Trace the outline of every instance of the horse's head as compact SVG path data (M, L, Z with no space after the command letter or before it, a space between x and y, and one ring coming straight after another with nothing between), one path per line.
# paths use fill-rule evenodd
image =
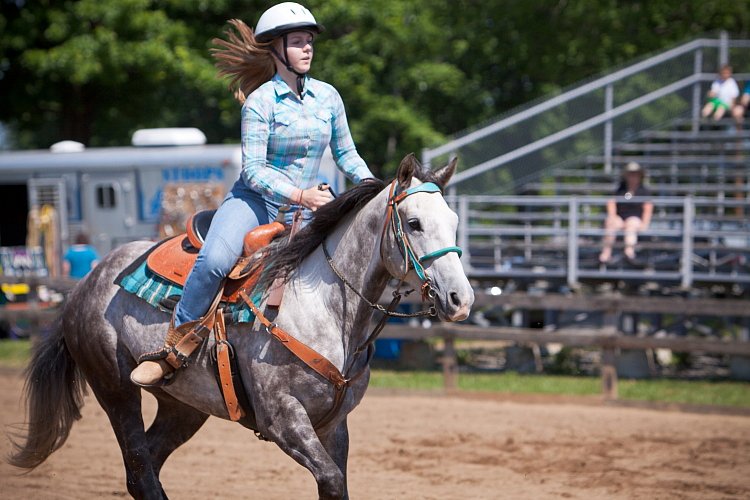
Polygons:
M396 179L390 188L388 216L385 224L381 252L385 267L392 276L401 279L421 290L424 296L434 301L439 317L451 321L459 321L468 317L475 296L460 262L461 249L456 246L457 216L447 204L442 195L442 190L447 184L455 171L456 159L435 172L423 169L414 156L410 154L404 158L398 169Z

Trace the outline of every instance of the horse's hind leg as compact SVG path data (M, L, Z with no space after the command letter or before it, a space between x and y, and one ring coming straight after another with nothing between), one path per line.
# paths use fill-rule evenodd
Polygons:
M193 436L207 420L208 416L181 402L164 393L155 394L159 403L156 417L146 433L153 462L154 473L158 476L164 463L171 453Z
M146 437L141 411L141 398L140 389L131 383L126 377L118 383L116 387L112 387L96 377L86 376L96 398L108 416L121 450L126 471L126 482L128 491L135 499L161 499L166 497L153 466L151 455Z

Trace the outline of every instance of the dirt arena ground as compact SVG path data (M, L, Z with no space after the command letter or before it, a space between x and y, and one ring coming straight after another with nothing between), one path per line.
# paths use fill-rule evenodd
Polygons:
M349 475L350 495L354 499L573 498L663 499L750 498L750 417L606 406L593 401L548 398L460 397L371 391L350 419L351 445ZM312 476L271 444L257 441L253 434L237 425L211 418L195 438L172 455L161 476L168 495L178 499L219 498L250 498L263 499L316 498ZM4 462L0 467L0 499L77 499L127 496L119 451L105 414L89 395L82 420L75 425L67 444L34 472L22 476ZM0 371L0 421L5 429L22 420L20 402L22 382L19 372ZM148 398L145 412L147 419L154 415L155 400ZM9 441L3 437L0 453L7 456ZM222 493L221 484L232 488Z

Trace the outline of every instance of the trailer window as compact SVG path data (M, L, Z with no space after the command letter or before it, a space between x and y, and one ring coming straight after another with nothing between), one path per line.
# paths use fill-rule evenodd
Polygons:
M97 204L99 208L109 209L110 208L114 208L116 204L115 193L115 188L111 185L99 185L96 189L96 194Z

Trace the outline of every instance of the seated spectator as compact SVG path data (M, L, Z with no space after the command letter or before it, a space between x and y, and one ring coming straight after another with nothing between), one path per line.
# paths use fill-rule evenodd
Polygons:
M650 224L653 211L653 204L649 201L626 202L634 197L648 197L650 193L643 183L645 174L640 164L636 162L629 162L626 166L619 186L615 193L615 198L607 201L607 218L605 222L605 233L602 252L599 257L600 263L606 263L610 260L612 253L612 247L615 240L617 231L624 230L625 256L631 263L635 261L635 246L637 242L637 233L647 229Z
M76 279L81 279L98 263L99 257L96 251L89 243L89 239L85 233L80 233L76 236L75 243L68 249L63 258L63 274Z
M737 103L732 110L732 114L739 129L741 126L744 121L744 117L749 104L750 104L750 81L746 82L742 93Z
M719 77L712 84L708 94L709 99L702 111L702 116L706 118L713 115L714 120L719 120L724 117L726 112L732 110L735 100L739 95L739 88L736 82L732 76L732 66L725 65L720 68Z

